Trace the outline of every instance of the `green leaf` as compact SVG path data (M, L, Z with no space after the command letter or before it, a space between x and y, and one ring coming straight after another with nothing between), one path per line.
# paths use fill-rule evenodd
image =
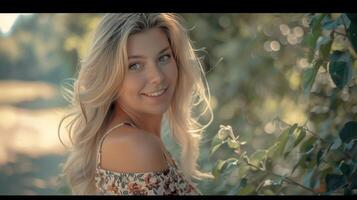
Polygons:
M299 151L302 156L303 156L303 159L300 164L299 162L300 166L301 166L305 168L309 168L314 167L315 163L313 158L314 150L314 143L316 142L316 138L309 136L300 146L300 151Z
M225 161L221 160L218 160L215 166L212 171L212 173L216 179L217 178L220 176L222 169L223 164L224 166Z
M320 172L322 172L326 170L329 170L331 167L328 163L322 162L319 166L318 168Z
M340 166L339 164L339 168L345 176L350 176L352 171L352 167L344 162L345 161L341 161Z
M302 129L298 128L297 124L295 124L289 128L288 137L288 139L283 152L284 159L290 153L295 146L294 145L298 136L299 136L301 130Z
M349 143L345 144L344 147L345 151L353 151L354 146L355 148L355 144L357 141L357 139L352 139Z
M312 17L311 22L311 28L312 32L318 32L318 34L321 30L321 27L322 23L321 23L323 19L328 15L324 13L322 14L317 14Z
M216 177L214 178L218 178L221 175L223 171L230 167L234 165L236 166L237 165L237 161L239 161L235 158L230 158L226 160L218 160L218 161L214 168L212 174Z
M223 140L220 134L222 131L220 130L214 137L212 140L211 145L211 147L210 156L212 156L225 142L226 144L226 140L224 138Z
M245 187L247 184L247 179L246 178L242 178L239 184L240 184L241 187Z
M211 156L225 143L227 142L225 141L221 141L221 143L219 143L214 146L212 147L214 148L211 148L210 156Z
M349 26L351 22L349 18L348 18L346 14L342 13L336 20L330 20L332 19L326 20L325 19L322 23L322 28L326 30L330 30L338 28L338 26L345 25L347 26L345 27L349 27Z
M349 74L351 70L348 69L351 69L351 65L347 65L349 64L345 62L332 62L330 63L329 72L331 77L336 86L341 90L342 90L345 85L350 81Z
M305 96L309 94L315 80L315 78L319 69L320 65L324 62L321 60L314 60L311 65L312 66L304 70L302 80L302 84Z
M351 20L351 24L350 24L348 29L347 31L347 35L352 45L352 46L357 53L357 23L356 18L357 14L347 14L348 18Z
M255 187L251 184L249 184L239 190L238 195L248 195L252 194L255 190Z
M342 144L342 142L340 138L341 137L335 137L335 138L330 148L330 150L335 150L339 148Z
M352 181L351 188L353 189L357 189L357 175L356 175L352 177Z
M266 158L267 152L266 150L259 149L255 151L250 157L250 164L253 164L255 166L260 167L260 163L263 162L265 162Z
M277 195L270 189L265 189L263 192L264 195Z
M319 37L321 33L322 21L326 15L327 14L317 14L313 16L311 20L311 32L306 38L307 43L310 48L310 50L308 54L308 60L310 63L313 59L316 45L317 40Z
M228 146L233 149L236 149L240 147L239 141L238 143L236 140L232 139L228 139Z
M357 14L353 13L347 13L345 14L350 21L350 23L354 23L357 24Z
M336 19L336 20L339 25L343 25L344 26L349 27L352 22L352 20L350 20L347 14L343 13ZM355 15L354 13L353 15Z
M331 36L324 36L320 39L322 40L318 40L317 47L318 48L323 60L327 59L329 56L331 48L333 41L330 37Z
M320 149L317 154L317 160L316 158L317 164L317 166L319 166L321 161L321 158L323 154L323 151Z
M330 30L334 29L339 25L336 20L326 20L328 21L324 21L322 24L322 28L326 30Z
M308 154L308 152L309 152L313 149L313 145L316 140L315 138L310 136L310 137L303 142L300 148L300 152L304 154Z
M325 178L326 185L327 191L327 192L334 191L347 183L346 177L342 175L332 174L327 174Z
M275 151L275 155L279 155L279 156L283 155L283 152L285 148L285 146L288 140L289 136L289 132L290 128L286 128L288 129L285 129L281 135L279 136L277 140L278 144L277 150Z
M277 143L273 143L275 144L271 146L267 149L267 157L274 157L274 156L280 145L280 142L275 142Z
M299 145L300 142L304 139L306 135L306 131L304 129L300 128L300 131L297 133L299 133L294 144L294 148L295 147L298 145Z
M232 166L237 166L238 160L237 158L230 158L225 161L225 165L223 166L222 170L225 170L231 167Z
M352 62L350 54L347 52L338 51L334 51L331 55L330 58L329 69L329 73L331 78L337 87L341 90L342 90L344 86L348 84L352 78Z
M352 174L354 174L356 172L357 168L357 164L353 159L352 162Z
M273 179L272 185L279 186L283 184L283 180L284 180L286 176L284 175L285 176L280 176L275 179Z
M242 164L243 165L239 165L238 169L238 173L237 178L240 179L247 176L248 171L249 173L250 167L248 165Z
M352 139L356 139L357 137L357 122L355 121L350 121L348 122L347 122L339 133L340 139L341 137L342 142L347 143L349 143Z
M343 158L344 160L344 154L341 150L337 149L335 150L330 150L326 155L326 157L325 155L327 161L338 162L340 162Z
M218 144L223 143L221 142L226 140L222 139L221 139L219 134L217 133L213 138L211 143L211 147L216 146Z

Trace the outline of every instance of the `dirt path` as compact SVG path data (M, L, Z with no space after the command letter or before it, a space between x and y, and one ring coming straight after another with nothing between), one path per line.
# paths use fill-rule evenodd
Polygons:
M69 194L68 188L61 186L61 183L57 182L57 178L60 172L60 168L59 164L63 161L65 153L65 148L60 142L58 138L57 130L60 119L65 114L66 109L56 105L60 96L57 87L47 83L41 82L9 81L0 81L0 183L0 194Z
M10 162L15 162L14 155L18 153L25 154L34 157L49 154L63 154L65 150L58 138L57 131L58 124L65 111L63 108L57 108L38 110L31 110L9 106L0 106L0 165Z

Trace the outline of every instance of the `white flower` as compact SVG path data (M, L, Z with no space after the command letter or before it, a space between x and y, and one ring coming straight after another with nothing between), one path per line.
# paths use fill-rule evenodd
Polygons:
M264 187L269 186L273 184L272 180L268 179L264 181L263 186Z
M218 137L220 140L224 140L225 139L229 136L233 139L236 139L233 133L232 127L228 125L227 126L223 125L220 125L220 130L218 132Z

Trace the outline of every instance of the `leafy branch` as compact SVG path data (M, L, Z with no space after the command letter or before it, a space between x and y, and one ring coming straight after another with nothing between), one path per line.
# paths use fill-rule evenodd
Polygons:
M307 132L311 134L311 136L319 140L325 144L326 145L331 145L330 142L329 142L325 139L321 137L316 133L310 130L306 127L305 126L301 126L302 129ZM353 156L349 154L349 153L342 150L340 146L339 148L335 149L337 150L344 154L346 160L347 159L351 159L352 157ZM294 127L292 126L294 125L289 124L282 120L278 118L274 119L282 123L290 128Z
M324 194L329 194L343 190L344 195L353 194L353 190L357 188L357 144L357 122L350 119L346 119L344 124L337 134L332 134L332 143L322 137L318 133L308 129L305 123L302 127L296 123L292 125L287 123L277 117L275 120L286 125L286 127L272 145L264 150L258 149L248 157L246 151L242 151L241 146L247 143L246 141L239 141L239 136L235 136L231 127L221 125L217 135L212 139L210 156L212 156L223 147L227 146L235 153L235 157L224 160L219 160L213 170L214 177L219 177L223 174L229 173L234 167L238 169L239 173L238 179L239 183L236 189L238 194L251 194L258 191L268 184L266 177L271 176L278 178L278 188L275 193L282 191L282 182L299 187L310 192L315 195ZM303 72L302 81L302 85L305 95L310 95L313 84L320 84L315 82L320 66L324 67L335 85L333 92L345 90L349 84L354 79L352 76L352 67L355 60L351 56L350 48L334 49L333 45L337 42L334 36L335 33L348 38L353 49L357 49L357 14L343 14L332 20L328 14L313 14L310 28L311 32L307 39L310 50L308 57L312 65ZM304 179L304 185L285 175L281 175L274 172L271 167L271 163L278 160L278 158L288 159L288 157L294 149L299 149L299 157L298 162L293 165L290 175L292 175L297 168L303 169L301 175ZM330 100L332 109L336 111L338 105L336 105L337 94L333 93L333 95L322 95L320 96ZM346 34L335 30L342 26L344 27ZM250 171L256 171L264 173L260 176ZM329 35L322 34L323 31L331 31ZM313 119L308 118L309 122L314 123ZM255 181L249 180L253 178L261 181ZM342 45L349 45L347 42Z
M315 191L310 188L307 187L293 180L292 179L285 176L280 175L273 172L269 170L263 169L251 163L246 160L245 161L245 162L247 165L252 167L258 170L265 172L269 175L271 175L279 178L283 178L282 181L286 181L284 182L289 183L300 187L304 189L309 191L314 194L318 194Z

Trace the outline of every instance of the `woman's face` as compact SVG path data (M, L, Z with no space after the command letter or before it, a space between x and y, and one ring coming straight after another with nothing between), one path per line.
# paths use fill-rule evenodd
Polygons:
M129 63L128 70L123 83L118 101L119 105L127 111L139 114L162 114L166 112L170 105L174 93L177 80L178 72L175 60L166 34L160 28L154 28L129 36L127 45L128 59Z

